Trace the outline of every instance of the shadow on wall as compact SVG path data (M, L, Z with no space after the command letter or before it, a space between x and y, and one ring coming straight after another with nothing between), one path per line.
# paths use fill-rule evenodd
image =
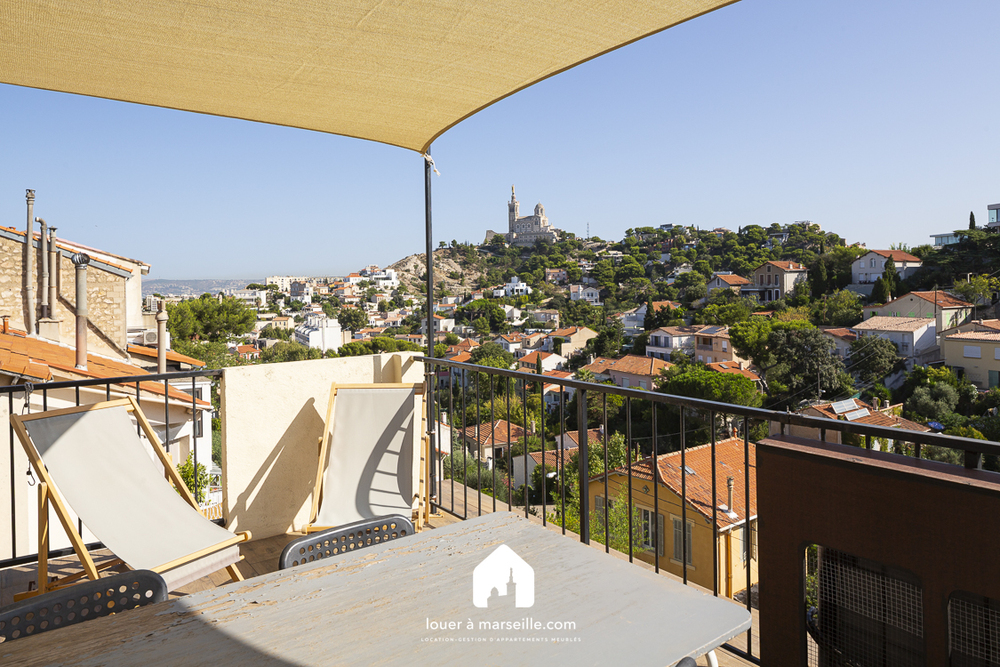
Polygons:
M310 397L295 416L280 439L262 462L250 482L230 506L227 525L239 524L241 518L252 516L267 516L272 525L287 526L286 531L295 527L296 515L310 497L315 484L318 450L318 440L323 431L324 421L316 407L316 400ZM255 537L265 537L255 533Z

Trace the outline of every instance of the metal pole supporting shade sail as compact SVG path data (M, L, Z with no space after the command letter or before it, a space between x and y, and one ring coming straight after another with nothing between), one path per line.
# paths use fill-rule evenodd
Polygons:
M536 0L411 0L403 1L351 0L317 2L313 0L147 0L143 2L75 0L45 3L34 0L6 0L0 14L0 82L360 137L425 153L435 138L460 121L515 92L597 56L735 1L731 0L636 0L540 2Z

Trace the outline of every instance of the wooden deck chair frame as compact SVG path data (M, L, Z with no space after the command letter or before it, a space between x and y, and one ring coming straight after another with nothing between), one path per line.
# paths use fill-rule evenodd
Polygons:
M81 534L75 526L67 506L57 492L46 468L28 433L25 423L39 419L94 410L123 407L134 416L165 471L166 478L178 491L184 500L197 511L199 506L180 476L136 400L132 396L122 399L42 412L29 415L10 415L10 421L35 472L40 479L38 495L38 550L39 562L37 590L15 595L15 599L23 599L68 585L84 577L95 580L100 577L99 570L124 564L120 559L114 559L97 567L88 551ZM83 567L83 571L48 582L48 506L50 502ZM252 539L249 531L234 533L232 538L213 547L196 552L150 569L159 574L225 548ZM244 580L235 562L225 568L234 582Z
M323 493L326 462L330 447L337 394L340 389L413 389L421 399L419 403L416 428L424 426L424 401L425 387L424 383L367 383L341 384L334 382L331 387L325 419L323 433L319 438L317 469L308 524L302 529L306 534L327 530L335 526L315 526ZM429 512L428 483L429 458L428 439L426 435L426 428L423 428L422 451L413 453L421 459L418 493L419 498L416 527L419 531L422 527L422 521Z

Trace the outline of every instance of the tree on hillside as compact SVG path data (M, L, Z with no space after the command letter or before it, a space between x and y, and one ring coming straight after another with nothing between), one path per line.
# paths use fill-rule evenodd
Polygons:
M969 275L967 280L960 280L955 283L953 290L965 300L973 304L977 310L981 302L989 303L994 292L1000 289L1000 278L991 277L988 275Z
M599 332L598 336L587 341L586 349L597 356L610 357L616 357L620 354L624 336L623 327L619 320L615 320Z
M358 308L341 308L337 318L340 325L343 330L358 331L368 326L368 318L362 310Z
M862 320L863 316L862 307L860 299L856 294L847 290L841 290L829 296L815 302L813 306L812 315L813 321L817 324L845 327L853 326Z
M668 372L658 383L658 392L758 408L762 403L762 396L752 380L741 375L715 372L699 365L689 365L685 371L672 374Z
M860 381L867 384L880 381L891 372L901 359L894 343L884 338L872 336L855 339L851 344L851 351L849 363L849 370L857 376Z
M970 211L969 230L976 230L976 224L975 219L974 212Z
M269 324L259 331L259 337L267 339L289 340L291 336L291 331L282 327L278 327L272 324Z
M169 318L167 324L172 337L178 339L191 340L196 338L205 339L214 342L224 342L235 336L243 335L251 330L256 320L256 314L241 301L231 297L219 299L209 294L203 294L200 298L187 300L176 304L167 304Z
M891 291L886 281L880 276L875 281L872 292L870 296L870 302L877 304L883 304L888 303L891 299Z
M261 361L264 363L272 363L313 359L318 359L322 357L321 350L314 348L310 348L293 341L294 342L280 342L263 351L261 355Z
M893 296L899 296L901 285L901 279L895 266L894 261L890 255L885 262L882 276L890 293L890 298Z

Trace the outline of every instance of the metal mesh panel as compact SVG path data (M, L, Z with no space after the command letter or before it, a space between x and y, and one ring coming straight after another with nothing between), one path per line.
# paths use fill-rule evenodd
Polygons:
M953 667L987 667L1000 666L1000 601L990 599L964 592L956 592L950 598L948 608L950 663Z
M414 530L411 521L399 515L391 515L372 519L367 519L298 538L288 543L279 558L279 570L364 548L413 534Z
M925 665L923 626L922 590L918 581L912 575L885 565L828 548L818 546L807 551L806 565L807 585L806 611L809 634L809 665L817 667L840 666L869 667Z

